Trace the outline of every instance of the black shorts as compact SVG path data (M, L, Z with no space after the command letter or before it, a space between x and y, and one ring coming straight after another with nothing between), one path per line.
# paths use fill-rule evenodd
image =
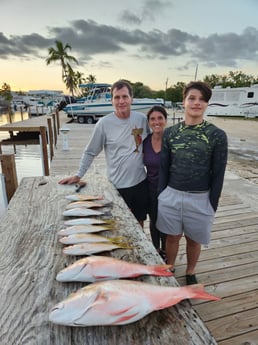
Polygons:
M132 187L126 188L117 189L123 198L127 205L138 221L142 221L146 219L148 206L148 190L147 179Z

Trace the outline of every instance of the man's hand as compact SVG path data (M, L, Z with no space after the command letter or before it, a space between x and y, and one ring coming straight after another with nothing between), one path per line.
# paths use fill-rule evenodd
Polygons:
M72 177L68 177L63 179L58 182L60 184L75 184L79 183L80 179L80 177L76 176L70 176Z

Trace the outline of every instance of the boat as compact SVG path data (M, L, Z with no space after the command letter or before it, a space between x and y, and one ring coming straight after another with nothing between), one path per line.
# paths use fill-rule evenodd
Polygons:
M13 99L11 105L13 111L26 111L32 116L51 114L56 108L59 104L63 96L62 91L40 90L31 90L22 95L19 95L15 93L13 95Z
M79 123L86 123L91 124L97 122L99 118L100 118L114 111L114 108L111 101L111 84L103 83L93 83L89 84L81 84L80 88L87 90L87 96L79 99L74 103L68 104L62 109L67 115L69 117L76 117ZM138 98L134 98L132 104L131 109L135 111L140 111L146 113L152 106L157 105L164 105L164 99Z
M205 113L206 116L221 116L242 117L253 118L258 117L258 83L249 87L244 87L230 88L232 87L222 88L221 86L217 86L212 89L212 95Z

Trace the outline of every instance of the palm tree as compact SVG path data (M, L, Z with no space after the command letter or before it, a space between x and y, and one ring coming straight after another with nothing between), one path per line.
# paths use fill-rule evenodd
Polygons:
M0 96L7 102L8 114L11 115L12 115L11 100L12 102L13 97L11 92L11 88L9 84L5 83L3 83L2 87L0 89ZM10 119L11 121L11 118Z
M49 55L46 59L46 64L48 65L51 63L56 62L60 62L62 69L62 78L64 82L67 77L67 73L69 69L67 69L67 63L70 62L74 62L78 65L78 62L76 58L68 54L68 50L72 49L70 45L66 43L64 46L61 41L55 40L56 47L54 48L55 47L51 47L47 50Z
M87 78L86 77L86 81L89 83L93 83L91 84L96 83L96 76L95 76L91 74L89 74Z

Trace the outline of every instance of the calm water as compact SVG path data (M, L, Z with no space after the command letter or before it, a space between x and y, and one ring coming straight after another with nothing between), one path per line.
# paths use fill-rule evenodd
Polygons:
M43 172L42 162L41 158L40 145L17 145L15 149L14 149L13 145L2 145L2 154L14 154L18 181L19 184L23 177L42 176ZM0 181L0 218L4 212L5 208L4 203L2 183ZM5 114L0 114L0 126L9 123L9 117ZM12 122L16 122L22 120L20 112L17 112L12 115ZM0 140L2 140L9 137L9 133L0 131ZM23 120L28 119L28 114L23 112ZM2 173L1 166L0 167L0 173Z

